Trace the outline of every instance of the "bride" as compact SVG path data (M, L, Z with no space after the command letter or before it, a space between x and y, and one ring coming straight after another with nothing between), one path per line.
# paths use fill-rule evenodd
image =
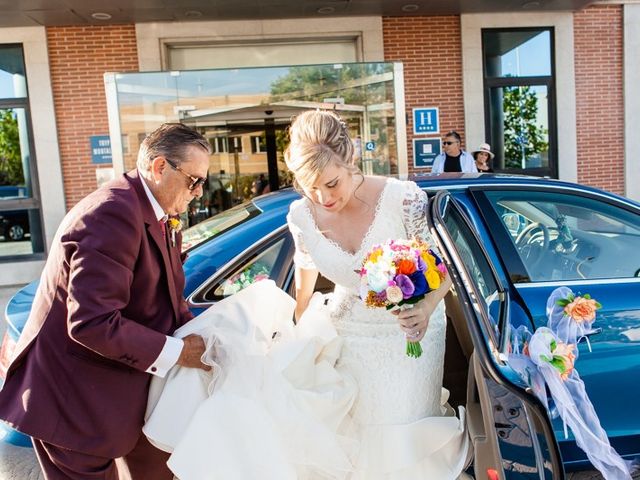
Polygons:
M153 379L144 431L155 445L173 453L168 464L179 479L313 479L388 480L415 478L457 479L463 472L469 443L464 426L464 410L461 406L458 418L446 402L448 393L442 388L446 322L443 298L452 284L449 278L412 308L395 313L366 307L359 297L359 269L365 254L375 245L391 239L419 236L435 247L426 224L427 197L415 183L361 174L353 162L354 149L345 123L331 111L308 111L296 118L290 129L291 143L284 157L304 198L293 203L287 220L295 242L296 302L269 281L259 282L212 307L177 332L181 337L196 332L209 339L204 361L214 367L213 373L177 367L164 379ZM337 285L327 298L313 293L318 272ZM406 339L421 343L423 355L416 359L405 355ZM290 322L295 309L296 327Z

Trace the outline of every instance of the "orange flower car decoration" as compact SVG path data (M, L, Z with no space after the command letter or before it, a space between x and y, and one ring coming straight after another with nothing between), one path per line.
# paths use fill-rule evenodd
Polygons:
M564 306L564 311L566 315L574 319L575 321L580 323L585 322L592 322L595 318L597 309L601 308L601 305L587 294L582 297L578 296Z

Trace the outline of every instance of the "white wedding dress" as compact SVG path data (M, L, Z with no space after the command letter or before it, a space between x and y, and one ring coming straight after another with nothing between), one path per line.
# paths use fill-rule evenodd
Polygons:
M293 203L288 220L296 245L295 262L301 268L316 268L337 286L330 296L315 295L297 327L291 321L295 302L271 281L261 281L223 300L177 331L177 337L196 332L208 339L205 361L214 366L215 375L199 370L174 367L165 379L153 378L144 430L151 442L172 454L168 464L179 480L228 480L257 479L272 480L333 479L356 480L457 479L464 467L469 442L465 427L464 409L460 407L459 418L446 403L447 395L442 386L446 322L443 302L435 309L422 342L423 354L417 359L405 356L406 340L394 316L383 309L368 309L358 296L359 284L358 270L366 252L376 243L418 235L433 245L425 221L427 197L414 183L388 179L375 208L375 216L358 252L351 254L323 235L316 226L309 204L303 198Z

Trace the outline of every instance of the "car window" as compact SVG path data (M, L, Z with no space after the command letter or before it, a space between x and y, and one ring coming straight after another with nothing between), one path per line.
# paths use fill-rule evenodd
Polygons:
M262 212L251 202L247 202L225 211L224 211L185 230L183 234L182 248L183 252L187 251L244 222L259 215Z
M475 286L475 288L483 300L492 324L492 330L497 335L501 304L498 285L489 262L476 237L471 230L461 213L456 208L450 208L444 218L445 225L460 257Z
M640 215L594 198L550 192L534 191L486 191L486 196L498 215L532 281L554 281L617 278L630 278L640 276Z
M281 236L273 242L269 242L242 259L240 263L229 271L224 277L219 279L210 289L204 293L203 301L210 302L218 301L239 291L256 282L269 278L275 279L286 262L284 261L289 253L291 242L287 236Z

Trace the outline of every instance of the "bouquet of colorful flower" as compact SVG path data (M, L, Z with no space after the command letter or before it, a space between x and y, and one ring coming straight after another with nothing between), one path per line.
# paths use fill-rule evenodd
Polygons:
M360 295L368 307L384 307L389 310L399 308L408 308L422 299L430 291L439 288L447 273L446 267L439 256L431 249L429 245L420 239L416 238L410 240L390 240L382 244L374 246L366 255L359 273L361 278ZM413 342L407 339L407 355L416 358L421 355L422 349L419 342Z

